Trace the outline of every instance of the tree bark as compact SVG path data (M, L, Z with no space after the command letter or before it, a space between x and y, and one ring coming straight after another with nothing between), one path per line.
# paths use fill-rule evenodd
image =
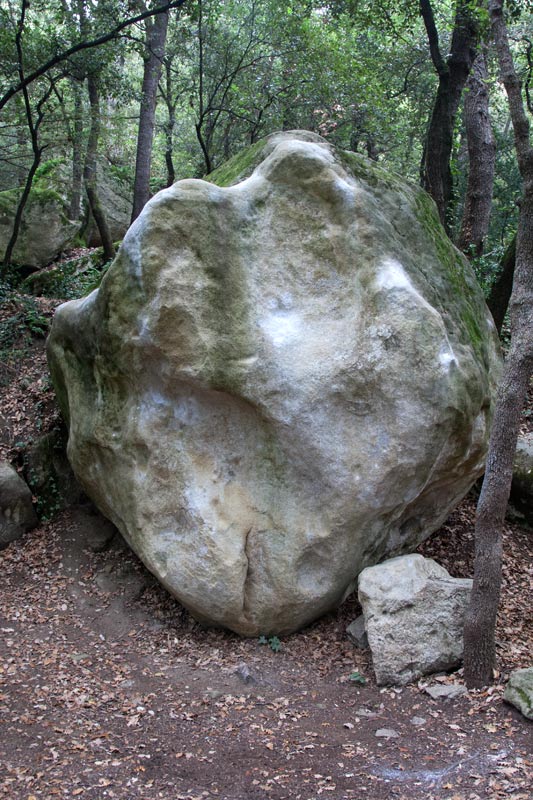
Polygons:
M513 463L522 412L533 367L533 151L529 136L529 122L524 108L520 84L511 55L503 13L503 0L490 0L489 11L501 75L507 95L514 133L517 157L524 188L520 211L516 247L516 261L511 306L511 343L498 396L489 446L486 471L476 517L476 545L473 591L465 622L464 642L465 646L465 679L469 687L478 687L492 683L495 663L495 629L501 582L501 534L511 483Z
M468 256L481 256L489 227L494 179L496 152L495 140L492 129L489 110L489 94L487 86L487 69L485 52L480 52L475 60L466 85L468 90L465 95L464 108L465 123L469 158L469 174L461 228L457 246Z
M137 146L133 201L133 206L131 222L135 220L150 197L150 179L152 146L154 134L157 94L165 48L169 16L168 11L157 15L152 19L146 20L146 50L144 66Z
M81 210L81 203L83 184L83 157L82 153L83 143L83 106L80 83L74 79L71 83L74 95L74 124L72 130L72 184L69 208L69 219L76 220L80 220Z
M430 0L420 0L420 11L426 28L432 60L439 79L437 92L428 128L425 145L423 168L423 185L436 203L441 221L448 233L450 232L450 209L453 197L453 183L450 165L453 146L453 135L456 116L462 93L475 57L478 35L478 26L475 12L467 0L460 0L457 4L450 54L446 59L441 54L439 40Z
M501 261L499 274L492 286L489 296L487 300L487 304L492 315L498 332L500 335L512 293L516 255L516 233L506 250Z
M169 187L175 182L176 176L173 158L173 143L174 131L176 120L176 110L177 100L173 97L172 74L172 67L171 62L166 58L164 63L165 71L165 79L163 87L161 90L167 109L168 118L164 126L165 134L165 161L167 173L167 187Z
M100 128L100 108L97 78L91 73L88 77L88 89L90 109L90 126L84 170L84 176L85 186L90 208L101 238L105 260L114 259L115 251L104 212L100 203L97 186L97 157Z

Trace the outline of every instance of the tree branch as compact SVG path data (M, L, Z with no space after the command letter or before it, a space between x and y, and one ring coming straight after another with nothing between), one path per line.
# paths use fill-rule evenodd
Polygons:
M172 9L181 7L187 0L170 0L170 1L122 21L109 31L92 40L79 42L61 53L57 54L35 70L27 75L14 86L9 89L0 99L0 110L9 102L9 100L51 69L79 52L99 46L117 38L124 29L143 20Z
M438 33L435 22L433 11L430 0L420 0L420 13L423 19L427 34L430 48L431 57L435 68L439 76L447 73L448 68L443 58L440 50Z
M515 144L520 170L523 177L527 169L527 162L532 156L532 149L530 143L529 121L524 106L520 81L516 72L508 39L507 30L503 14L503 0L490 0L489 9L495 46L498 53L500 68L500 75L508 97L509 109L514 131Z

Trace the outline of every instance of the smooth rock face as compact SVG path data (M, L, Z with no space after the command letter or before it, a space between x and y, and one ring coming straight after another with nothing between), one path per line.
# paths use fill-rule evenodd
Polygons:
M32 503L32 495L30 490L14 469L6 462L0 461L0 549L4 548L11 542L21 537L26 532L37 525L37 518Z
M78 479L99 508L113 521L148 567L200 620L250 635L292 632L337 605L354 586L358 571L388 555L409 550L438 527L483 469L494 384L501 368L494 326L469 266L445 236L428 195L353 154L336 152L314 133L276 134L251 148L211 176L213 181L229 184L238 175L247 179L226 189L200 180L183 180L155 196L129 231L98 292L59 308L48 343L52 374L69 427L68 454Z
M379 565L367 568L359 575L359 598L362 608L377 681L379 685L400 685L408 683L423 675L454 668L460 664L463 652L463 633L464 617L473 582L469 579L456 579L434 561L417 554L392 558Z
M509 703L517 707L526 718L533 719L533 667L516 670L511 674L504 693L504 699Z
M524 515L529 524L533 526L533 433L527 433L518 437L517 448L514 462L511 492L511 498L514 504Z

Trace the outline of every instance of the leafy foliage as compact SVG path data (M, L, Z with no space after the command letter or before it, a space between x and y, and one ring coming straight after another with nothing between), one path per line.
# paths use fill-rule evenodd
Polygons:
M42 314L34 298L29 296L16 294L8 288L0 286L0 365L6 381L9 377L8 373L19 357L27 351L33 338L45 338L48 332L50 323L48 318Z
M281 649L281 643L280 639L276 636L271 636L267 638L267 637L263 635L259 637L258 643L261 645L269 645L271 650L274 652L279 652Z

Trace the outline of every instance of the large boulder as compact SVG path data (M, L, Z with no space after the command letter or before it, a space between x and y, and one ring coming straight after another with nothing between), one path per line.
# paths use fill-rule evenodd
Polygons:
M522 513L529 524L533 526L533 433L529 432L518 437L517 447L514 462L512 483L511 490L511 499L516 508Z
M364 569L359 576L359 598L363 611L365 626L378 685L400 685L408 683L423 675L457 667L462 659L464 619L472 588L472 580L452 578L446 570L434 561L417 554L412 554L388 560L381 564Z
M52 374L69 429L68 456L85 491L115 524L152 572L201 620L249 635L291 632L337 605L353 588L360 569L387 556L411 549L437 528L483 470L494 383L501 369L495 329L470 267L442 230L434 205L425 192L354 154L335 151L317 135L299 132L275 135L249 149L212 178L230 185L236 176L249 178L224 188L202 180L183 180L153 197L128 233L99 290L58 308L48 346Z
M98 179L98 196L101 207L104 212L110 235L113 241L122 240L130 225L132 210L132 192L131 187L107 161L103 160L98 163L97 169ZM85 233L85 238L89 247L98 247L102 244L99 232L93 217L90 215L89 225Z
M34 527L37 523L37 517L33 507L31 491L10 464L4 461L0 461L0 550L4 548L11 542L19 538L27 531Z
M22 266L37 268L44 267L57 258L63 250L72 245L81 227L80 222L68 220L66 203L56 189L43 180L37 181L29 197L23 215L20 229L13 255L13 262ZM4 253L12 234L14 220L20 196L20 190L9 190L0 193L0 259Z

